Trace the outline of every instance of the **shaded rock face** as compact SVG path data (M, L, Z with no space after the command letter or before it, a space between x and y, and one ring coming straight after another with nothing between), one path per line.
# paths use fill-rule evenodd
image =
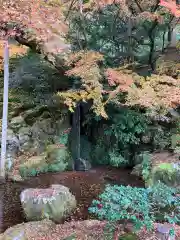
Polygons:
M11 169L13 162L17 155L26 153L30 153L34 154L39 155L44 152L49 144L60 144L59 139L60 134L70 126L70 122L68 116L62 117L60 114L55 121L52 117L44 118L40 116L44 113L39 111L39 116L37 116L37 109L35 109L33 114L33 108L16 117L13 117L10 121L8 125L7 138L7 169ZM33 115L33 122L30 126L26 121L25 118L32 119ZM0 137L0 145L1 143L1 135Z
M16 152L18 150L19 146L19 141L16 135L13 131L12 129L8 129L7 132L7 150ZM0 144L1 142L1 137L0 139Z
M170 232L172 228L172 226L167 224L158 224L157 229L157 239L164 240L175 240L175 236L171 236L170 233Z
M18 116L13 118L12 118L9 124L9 127L15 131L16 131L21 127L25 126L26 124L23 117L22 116Z
M75 196L70 193L69 188L66 187L62 185L53 185L49 188L45 189L27 189L22 192L20 196L22 207L23 205L24 212L27 220L30 221L46 219L50 219L54 221L55 222L60 222L70 214L76 207L76 201Z
M27 51L28 49L26 48L23 55L10 59L10 65L11 69L9 79L9 93L8 132L7 149L8 169L12 166L14 158L20 154L29 153L33 155L34 153L38 155L43 152L48 144L54 144L59 143L59 133L69 127L69 119L63 119L67 112L57 101L53 95L59 90L67 89L69 85L69 81L66 76L61 76L57 70L44 60L44 58L38 54ZM1 74L0 79L0 122L2 117L3 97L3 77ZM1 121L0 123L0 136L1 134ZM1 135L0 137L0 144L1 142ZM17 43L13 43L13 45Z

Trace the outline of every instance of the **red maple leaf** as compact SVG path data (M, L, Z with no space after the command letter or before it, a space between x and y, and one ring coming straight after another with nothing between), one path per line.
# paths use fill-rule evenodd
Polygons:
M172 0L160 0L160 4L159 5L164 7L168 9L175 17L180 17L180 9L176 3L176 1Z

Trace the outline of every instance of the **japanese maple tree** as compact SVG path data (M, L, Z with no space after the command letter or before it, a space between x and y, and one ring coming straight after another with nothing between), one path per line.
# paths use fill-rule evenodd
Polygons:
M65 41L64 37L66 34L68 29L67 25L64 21L64 17L61 7L51 3L55 1L32 0L28 1L24 0L6 1L0 0L0 10L1 14L0 19L0 30L1 38L4 39L9 36L13 36L18 42L31 48L37 52L43 54L46 59L58 69L62 71L62 67L64 60L64 53L68 51L70 47ZM57 54L59 56L57 59Z
M160 0L160 6L162 6L166 8L176 17L180 17L180 7L178 5L176 0Z

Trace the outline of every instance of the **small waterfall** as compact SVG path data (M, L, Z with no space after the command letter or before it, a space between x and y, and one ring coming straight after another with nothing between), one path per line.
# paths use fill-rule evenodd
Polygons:
M71 149L72 155L74 162L74 170L78 171L80 166L79 162L80 156L80 103L78 103L74 111L73 116L72 126L71 139Z

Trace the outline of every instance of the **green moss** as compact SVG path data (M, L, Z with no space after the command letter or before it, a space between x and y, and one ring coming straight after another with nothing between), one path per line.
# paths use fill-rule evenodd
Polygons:
M52 172L61 172L66 170L72 161L68 151L66 147L58 148L55 144L53 145L49 145L46 152L43 154L39 156L35 156L30 158L26 162L21 164L19 170L21 177L25 178L26 177L31 176L35 176L41 173Z
M180 173L179 169L174 167L173 164L174 163L162 163L153 168L150 179L151 184L155 184L159 181L163 182L164 183L169 186L173 186L176 187L180 181Z
M138 238L136 234L131 233L127 233L123 235L118 239L121 240L138 240Z
M161 163L158 167L159 169L172 172L173 171L174 173L174 168L173 168L171 163Z

